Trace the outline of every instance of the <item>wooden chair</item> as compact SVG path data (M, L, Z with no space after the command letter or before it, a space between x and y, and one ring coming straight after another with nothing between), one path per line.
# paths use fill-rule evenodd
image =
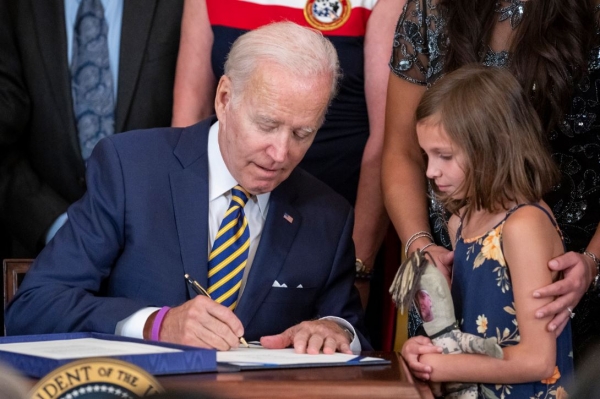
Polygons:
M3 308L1 325L3 326L2 335L6 335L6 329L4 326L4 310L15 295L18 288L30 267L33 262L33 259L4 259L3 264L4 301L4 306Z
M4 294L4 309L5 309L16 293L17 289L22 281L25 275L33 262L33 259L4 259L3 264Z

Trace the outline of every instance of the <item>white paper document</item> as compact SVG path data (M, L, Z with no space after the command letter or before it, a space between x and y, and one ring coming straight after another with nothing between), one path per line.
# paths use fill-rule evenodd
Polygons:
M59 360L64 359L74 359L94 357L133 355L156 354L160 353L181 352L181 350L154 345L122 341L115 341L92 338L81 338L77 339L59 340L0 344L0 351L4 351Z
M281 349L266 349L260 346L253 345L249 348L242 347L228 351L222 352L217 352L217 363L226 363L238 366L294 366L313 365L315 366L333 364L339 365L346 364L366 364L376 362L382 362L382 359L371 357L363 357L341 353L329 354L320 354L316 355L295 353L293 348Z

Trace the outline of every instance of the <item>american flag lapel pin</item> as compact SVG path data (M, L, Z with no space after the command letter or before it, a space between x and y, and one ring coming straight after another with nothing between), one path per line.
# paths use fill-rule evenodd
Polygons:
M287 213L284 213L283 217L287 222L292 223L293 223L294 218Z

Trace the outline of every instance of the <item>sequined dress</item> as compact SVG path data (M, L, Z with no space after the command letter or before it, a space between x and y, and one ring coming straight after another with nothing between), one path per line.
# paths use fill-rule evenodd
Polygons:
M571 106L560 125L548 135L553 157L562 171L562 180L544 199L551 207L563 234L568 251L580 251L586 248L600 221L600 121L597 117L600 113L600 47L595 47L590 53L588 66L589 74L576 84ZM443 76L445 55L450 44L447 34L447 13L437 0L408 0L397 24L390 67L394 74L412 83L429 87ZM576 361L594 340L600 340L600 293L586 293L576 310L576 317L573 322ZM450 248L450 241L445 230L444 211L438 203L430 201L430 219L433 233L438 243ZM513 0L509 2L502 2L497 18L504 23L519 24L523 15L523 1ZM510 53L506 51L495 52L489 47L478 56L485 66L506 67L510 61ZM411 312L409 332L412 336L420 325L416 312ZM600 14L600 6L596 6L595 15ZM600 37L600 30L597 26L595 34Z
M464 238L461 234L462 226L458 229L455 250L455 257L452 287L452 294L460 329L465 332L486 338L495 337L502 348L519 344L520 336L515 309L511 278L501 247L503 226L506 220L518 207L509 210L504 219L488 232L478 237ZM530 383L512 384L478 384L478 397L487 399L500 398L515 398L552 399L564 397L565 390L573 374L573 366L570 324L557 339L556 364L553 375L546 379Z

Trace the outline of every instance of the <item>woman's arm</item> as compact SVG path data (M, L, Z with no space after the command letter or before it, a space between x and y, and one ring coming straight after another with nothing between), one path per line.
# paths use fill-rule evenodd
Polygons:
M520 341L517 345L503 348L505 359L498 359L477 355L428 355L422 356L421 362L431 366L431 381L455 381L489 383L517 383L539 381L552 375L556 362L556 336L545 329L550 317L538 319L534 318L535 309L551 300L534 298L532 293L539 288L550 283L554 277L547 267L548 260L562 252L562 244L556 231L545 214L533 207L525 207L516 211L506 222L503 233L503 244L505 259L510 271L517 321L519 328Z
M182 127L191 125L205 118L214 113L214 98L216 86L216 80L211 65L211 53L213 42L213 34L210 24L205 0L185 0L182 21L181 36L174 87L172 126Z
M425 171L425 164L421 149L418 144L416 133L415 112L426 88L422 86L409 82L397 76L392 72L389 77L386 108L384 145L382 160L382 186L385 206L389 216L401 240L405 244L412 235L420 231L430 231L427 204L427 193ZM451 258L445 248L438 246L432 246L427 249L432 255L438 267L448 279ZM431 242L428 238L423 237L414 241L408 250L409 254Z
M369 121L369 137L364 150L361 165L357 196L355 207L355 222L353 234L357 258L361 259L369 269L373 267L377 253L387 231L389 221L384 207L381 186L381 161L383 146L386 94L389 70L388 62L392 45L395 24L402 10L404 1L392 0L379 0L376 4L367 23L364 46L364 61L365 65L364 76L365 81L364 85ZM358 286L364 307L368 296L368 284Z
M410 236L419 231L430 231L427 212L425 167L422 151L419 147L416 134L415 112L426 88L409 82L390 72L388 83L385 122L384 146L382 157L382 185L385 205L391 220L402 242L406 242ZM426 245L429 241L425 238L419 238L411 247L411 252L416 248Z

